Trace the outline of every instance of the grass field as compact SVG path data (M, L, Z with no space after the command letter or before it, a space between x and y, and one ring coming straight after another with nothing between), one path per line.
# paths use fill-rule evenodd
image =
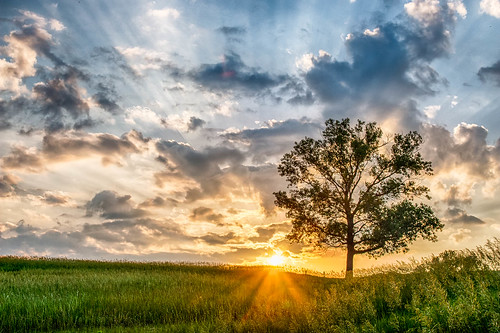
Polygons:
M395 266L383 272L374 271L367 275L346 280L291 273L264 267L213 266L158 263L103 262L56 259L0 257L0 332L80 331L127 332L356 332L500 332L500 276L499 272L500 240L495 240L474 251L449 252L415 263Z

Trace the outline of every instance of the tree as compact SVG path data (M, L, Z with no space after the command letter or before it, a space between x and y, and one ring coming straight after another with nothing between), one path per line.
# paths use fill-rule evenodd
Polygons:
M284 155L278 167L279 175L286 177L288 184L288 191L275 192L275 205L287 210L287 217L291 219L293 230L286 236L290 241L311 243L317 246L347 249L346 277L352 277L354 254L365 254L376 257L389 253L406 252L410 243L419 237L436 241L436 232L442 229L443 225L435 215L430 206L415 201L422 197L430 199L428 195L429 189L419 182L423 176L432 174L431 162L423 160L419 150L423 138L414 130L404 135L396 134L391 138L382 139L383 132L374 122L366 123L359 120L355 126L351 127L349 119L335 120L329 119L320 139L306 138L295 144L291 152Z

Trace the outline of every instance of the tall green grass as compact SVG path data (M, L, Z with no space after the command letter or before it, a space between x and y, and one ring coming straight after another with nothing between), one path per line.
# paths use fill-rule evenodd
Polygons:
M261 267L212 266L157 263L105 262L58 259L4 257L0 258L0 332L87 331L121 332L130 331L161 332L165 331L186 332L500 332L500 279L499 268L500 240L495 240L474 251L449 251L421 261L394 267L348 280L319 277L292 273Z

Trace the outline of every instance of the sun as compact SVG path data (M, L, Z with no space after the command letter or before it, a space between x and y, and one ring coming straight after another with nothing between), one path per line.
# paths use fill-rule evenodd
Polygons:
M268 260L268 264L274 266L279 266L284 264L286 259L282 254L282 252L280 251L275 251L275 254L271 256Z

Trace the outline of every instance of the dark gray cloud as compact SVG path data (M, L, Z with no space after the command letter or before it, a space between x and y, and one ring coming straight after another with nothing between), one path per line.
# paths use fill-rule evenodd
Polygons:
M7 129L10 129L13 125L13 120L15 124L15 118L21 113L25 110L31 107L32 102L24 97L20 96L16 97L6 100L0 100L0 131Z
M246 28L241 26L223 26L219 28L216 30L225 36L226 42L231 43L241 43L242 41L241 37L246 34Z
M278 174L276 165L270 163L257 166L249 166L243 165L245 159L245 153L239 149L223 147L208 147L201 151L197 151L190 146L172 141L161 141L156 144L160 156L156 159L165 166L165 170L156 174L157 185L161 187L165 182L187 178L195 181L199 185L186 191L185 198L187 202L191 202L206 198L227 198L231 195L240 196L247 196L253 193L257 194L262 208L266 214L272 214L275 208L273 192L286 186L285 182Z
M2 254L25 255L46 255L57 256L66 255L73 256L77 254L83 258L91 256L98 257L102 252L95 248L91 249L83 245L85 242L85 237L79 232L62 232L54 230L50 230L42 231L41 229L33 227L21 220L17 225L6 223L2 225L4 232L0 233L0 250Z
M28 76L33 76L31 67L35 64L37 59L31 57L45 57L53 63L53 67L37 65L36 76L39 81L32 88L34 99L25 104L21 111L38 115L43 118L46 130L57 131L65 128L68 120L66 116L70 117L69 121L71 122L83 116L89 118L89 106L82 93L82 88L80 82L87 82L91 79L88 74L76 67L69 64L53 52L54 42L51 35L37 22L32 23L29 19L23 18L14 22L19 27L17 31L12 31L8 37L9 47L13 44L17 45L14 62L11 67L12 71L8 74L13 79L17 78L22 79Z
M41 199L46 203L50 205L64 205L68 203L69 198L65 195L47 192L45 192Z
M221 214L217 213L214 212L213 209L206 207L199 207L194 209L193 209L191 214L189 218L194 221L204 221L214 223L218 225L224 225L223 221L224 221L225 216Z
M114 191L105 190L95 195L86 205L86 216L90 217L97 213L100 216L106 219L129 219L143 217L148 213L141 209L136 209L130 200L132 196L128 195L120 196Z
M306 245L302 243L295 243L297 242L292 243L288 240L285 238L283 238L274 242L273 241L273 245L277 247L283 251L286 257L286 254L291 257L298 257L299 254L307 252L311 253L311 249L309 248L308 250L307 245Z
M151 246L159 246L164 245L166 241L170 240L185 241L193 241L195 238L185 235L183 231L175 224L170 221L161 221L148 218L141 218L137 219L119 219L97 224L85 224L81 232L86 236L113 246L112 249L120 246L117 244L130 244L139 250Z
M249 248L241 247L244 240L233 232L223 234L209 233L203 236L190 236L178 225L169 220L157 220L149 218L136 218L132 219L124 219L108 220L102 223L92 224L88 223L83 225L79 230L64 232L51 229L43 229L34 227L22 220L17 223L0 223L0 252L4 254L23 255L38 255L61 256L77 258L114 259L147 260L176 260L198 262L219 262L240 263L248 258L253 258L264 255L268 249L267 247ZM223 253L217 252L209 254L201 254L191 249L192 243L201 241L209 245L228 245L228 250ZM166 246L173 252L165 252L157 251L147 254L141 252L151 247L160 248ZM130 254L138 251L142 254ZM231 246L233 244L240 246Z
M79 71L69 67L68 70L61 75L56 75L56 77L51 79L46 82L41 82L34 85L33 90L35 97L36 104L40 106L38 112L43 113L49 129L52 124L57 123L61 123L64 118L64 111L74 119L76 119L82 116L89 117L89 105L83 97L81 91L78 81L81 76Z
M209 89L220 90L228 90L239 89L245 93L253 94L258 93L270 88L275 87L285 82L289 78L286 76L275 76L269 73L260 71L259 69L250 67L244 64L239 55L235 53L225 54L222 62L214 64L204 64L197 69L190 72L191 78Z
M219 262L230 263L241 263L248 258L254 258L266 255L267 247L254 248L228 247L229 251L222 253L201 254L181 245L201 241L209 245L237 244L240 240L234 233L219 235L211 233L201 237L192 237L186 234L176 225L170 221L161 221L150 219L138 219L133 221L129 220L122 220L108 221L101 224L85 224L81 230L67 232L63 232L51 229L45 230L31 226L22 220L16 224L8 223L0 223L0 252L5 255L27 255L62 256L73 258L121 260L160 261ZM131 254L131 249L138 251L143 251L151 246L162 247L167 244L171 248L170 252L157 251L150 253ZM94 241L88 243L89 239Z
M74 159L85 158L92 155L103 156L103 164L116 162L121 157L129 154L141 152L144 148L140 146L150 141L138 132L133 130L119 137L109 134L94 134L79 132L52 133L44 136L41 150L34 150L21 146L12 146L9 154L1 158L2 166L7 169L23 169L33 172L38 172L44 170L46 165L50 163L55 163L69 159Z
M14 224L8 223L7 228L3 228L7 231L18 235L24 235L29 234L38 229L25 222L24 220L20 220L17 224Z
M91 58L97 62L101 62L108 68L113 70L111 77L118 80L131 79L137 83L141 82L145 75L143 71L152 68L158 69L173 78L178 78L186 76L184 70L173 63L155 54L151 55L147 50L137 50L131 54L123 53L118 49L114 47L95 47L91 54ZM133 65L143 65L145 69L144 70L135 68ZM121 74L126 74L124 79ZM123 51L127 51L126 47Z
M46 135L43 139L42 153L50 159L57 159L69 155L75 156L96 153L106 156L119 155L125 155L131 153L136 153L141 150L137 145L138 142L148 142L140 133L133 130L119 137L109 134L81 135L78 134L74 135L69 134L55 135Z
M369 113L371 118L384 118L392 114L398 114L402 119L403 125L409 127L416 127L419 122L420 112L414 108L411 98L420 94L431 93L428 88L435 83L436 79L434 75L421 75L411 80L408 75L411 69L412 63L407 50L390 25L389 27L380 28L379 36L372 36L359 34L347 41L346 45L352 57L352 63L332 59L330 55L325 54L313 59L314 66L305 75L306 82L315 95L328 105L325 116L341 116L352 115L359 116ZM419 66L421 70L433 73L429 67Z
M444 216L445 220L451 223L476 224L484 224L483 220L466 212L465 207L472 204L472 184L493 181L500 170L500 159L498 153L500 145L492 146L487 143L488 131L482 126L471 124L461 123L451 132L439 125L425 125L422 130L424 141L422 153L425 158L432 161L435 174L454 175L459 176L459 183L449 185L446 189L443 185L445 192L440 201L447 206ZM460 171L457 174L457 167Z
M138 208L158 207L172 207L177 206L179 202L176 200L172 198L168 198L166 199L159 196L157 196L154 198L146 200L140 204L139 204Z
M178 168L182 170L188 175L195 178L213 175L220 173L220 165L227 164L232 165L242 163L245 159L244 154L238 150L224 147L208 147L201 152L194 149L189 145L172 141L160 141L155 145L158 151L167 161L172 160Z
M121 108L116 101L119 97L111 80L107 80L101 75L93 75L84 71L83 69L70 65L63 65L54 69L40 68L37 73L44 81L35 84L33 88L34 100L29 109L34 113L42 116L45 122L45 128L52 132L73 128L78 129L95 126L98 122L91 118L89 114L90 108L86 94L87 88L94 91L92 99L96 106L114 115L120 112Z
M59 57L52 52L53 41L50 34L44 29L35 24L27 24L23 21L15 21L16 24L20 30L10 32L10 37L21 44L27 45L37 53L42 55L49 59L57 66L62 66L66 65L64 61Z
M236 132L221 135L229 144L237 145L246 150L246 154L250 155L254 163L264 163L274 158L279 158L285 153L289 151L293 146L293 142L302 139L306 136L312 137L316 137L321 133L322 126L304 118L299 120L291 119L281 122L270 122L265 127L254 129L247 129Z
M287 103L294 105L311 105L314 103L314 99L311 91L308 91L304 93L306 94L300 95L302 94L298 94L291 98L287 100Z
M430 7L429 3L416 4L413 11L407 6L408 21L402 23L407 30L404 37L413 58L429 62L437 58L448 55L452 48L452 38L451 34L455 27L457 19L457 12L451 8L448 1L440 0L437 10L431 12L421 11L417 9L421 4L425 7Z
M464 195L461 191L459 186L454 184L450 186L443 199L443 203L444 202L449 206L458 207L456 206L469 205L472 203L472 198L468 193Z
M17 182L15 178L13 176L9 175L3 175L0 179L0 197L9 197L15 195L16 191L16 186Z
M218 27L217 31L220 32L226 36L235 36L242 35L246 33L246 29L244 27L238 26L223 26L219 28Z
M483 82L487 81L491 81L495 83L498 86L500 86L500 61L497 61L496 63L490 66L486 67L481 67L477 74L479 77Z
M495 175L491 172L500 166L500 161L496 155L496 148L487 144L487 137L488 133L487 129L479 125L462 123L454 129L452 133L443 127L438 125L424 125L422 132L424 138L423 153L426 158L432 161L433 167L437 173L452 170L458 167L466 168L469 177L476 177L480 179L490 179Z
M238 237L234 232L231 232L221 235L214 233L209 233L206 235L199 238L210 245L221 245L226 244L237 243L242 242L242 241L241 237Z
M90 128L101 122L95 120L90 117L86 117L88 118L81 119L75 122L73 126L73 129L77 130L81 130L86 128Z
M312 105L315 100L311 90L305 88L305 83L298 78L294 77L289 77L285 84L279 89L279 94L283 96L283 98L288 98L287 103L294 105Z
M51 229L45 230L31 226L23 221L18 222L17 224L7 223L0 224L0 230L4 230L0 234L0 251L4 254L21 254L61 256L102 259L103 258L114 259L127 257L131 248L140 251L151 246L162 246L175 240L179 242L193 242L199 238L188 236L175 224L170 221L161 221L145 218L131 220L125 219L112 220L99 224L86 224L79 230L64 232ZM163 254L163 260L173 259L177 258L175 254ZM89 238L93 240L92 244L88 243ZM191 252L185 249L185 255ZM112 254L121 251L120 255ZM192 252L192 257L197 257Z
M390 118L396 119L403 128L417 129L424 117L416 106L415 97L435 94L435 88L448 83L429 65L434 59L447 56L451 51L451 36L456 20L456 13L448 7L447 2L442 1L437 12L430 16L422 17L423 14L413 12L402 16L399 23L392 22L380 24L371 29L365 29L348 35L345 41L346 50L350 57L349 61L340 61L323 52L317 57L311 57L312 65L304 74L304 79L314 95L326 104L325 117L356 117L373 120L383 120Z
M110 84L106 84L99 82L96 87L96 93L92 97L99 107L111 113L112 114L116 114L123 110L121 108L117 103L116 99L117 100L119 97L115 89L114 85Z
M31 126L44 129L50 132L55 132L73 128L80 129L86 127L94 126L96 122L89 116L90 107L86 94L86 90L95 90L93 98L97 106L112 113L116 113L119 109L112 89L103 85L98 77L83 70L81 66L84 62L77 60L69 61L65 60L54 52L57 45L52 36L45 28L48 21L41 17L33 19L32 14L10 21L18 26L16 30L5 36L7 44L0 52L7 56L2 72L11 90L7 99L3 99L0 105L0 128L8 128L20 119L33 118ZM28 98L18 93L28 88L23 86L25 78L36 76L36 82L32 87L32 95ZM47 58L53 66L41 65L36 62L41 58Z
M224 174L220 166L240 164L244 161L245 157L243 153L236 149L224 148L226 147L207 148L202 152L195 150L191 146L173 141L161 141L156 144L157 149L160 154L158 160L166 165L166 170L156 174L157 183L160 187L168 179L172 177L187 177L195 180L200 184L200 188L194 188L187 192L186 199L189 201L194 201L206 197L215 196L221 192L223 185L221 178ZM229 186L229 184L224 185Z
M71 198L61 192L44 191L38 188L28 188L20 184L21 179L13 175L7 174L0 177L0 198L13 197L22 198L20 197L28 198L30 201L34 200L38 200L48 205L55 206L65 206L70 204Z
M486 223L484 221L474 216L470 215L468 215L466 211L460 208L450 208L445 212L446 220L449 222L456 224L460 223L461 224L474 224L478 225Z
M253 192L258 195L259 202L264 214L271 215L275 213L274 197L273 192L286 188L286 183L284 179L279 176L276 164L265 164L258 166L245 166L241 165L232 167L225 172L228 178L236 177L242 184L245 184L244 190ZM239 192L235 189L230 189L235 193ZM241 192L242 195L247 195L248 193Z
M248 239L254 242L267 242L273 237L275 233L279 232L283 232L287 233L291 230L291 226L290 224L285 222L286 223L281 223L271 224L266 226L258 227L254 230L259 234L255 237L251 237Z
M414 92L419 88L416 84L408 80L405 76L410 67L410 61L407 50L399 38L396 31L391 24L380 28L377 36L366 35L362 33L351 36L346 42L346 47L352 58L352 63L334 60L330 55L325 54L313 59L314 67L306 73L305 79L308 84L321 99L328 102L335 102L347 98L356 99L362 97L375 97L370 95L374 93L373 89L385 89L392 90L396 89L406 95Z
M140 78L140 74L134 69L130 66L127 60L116 48L112 47L95 47L91 55L91 58L97 60L101 60L110 65L113 65L122 72L128 75L131 79L136 79Z
M29 128L21 128L18 132L19 135L24 136L29 136L38 131L36 129L32 127L27 127Z
M5 156L1 159L2 163L2 167L6 169L25 169L34 172L44 170L44 163L42 158L35 152L31 151L27 148L22 146L12 146L11 150L9 155Z
M199 128L202 128L206 123L204 120L196 117L192 116L189 121L188 124L188 131L194 131Z

